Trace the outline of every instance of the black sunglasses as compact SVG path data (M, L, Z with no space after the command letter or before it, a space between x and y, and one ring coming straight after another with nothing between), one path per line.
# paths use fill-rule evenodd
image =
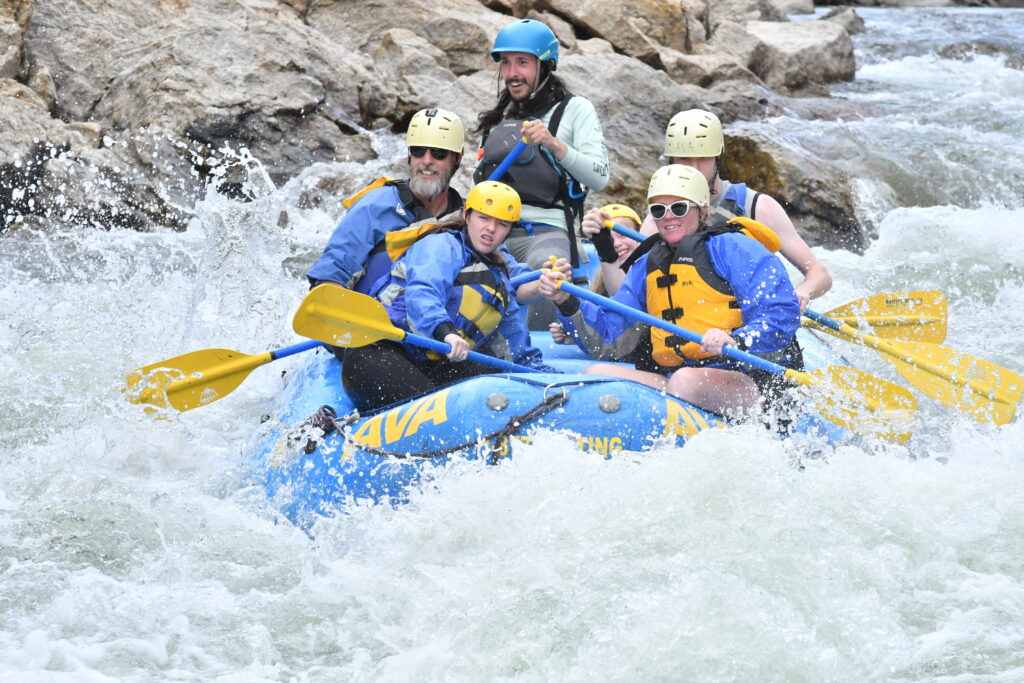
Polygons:
M667 211L671 211L672 215L676 217L685 217L693 204L688 201L678 201L670 205L658 204L650 204L648 208L651 215L655 220L660 220L665 217Z
M440 161L444 160L448 157L450 150L431 147L413 146L408 148L411 156L415 158L422 158L428 150L429 150L433 158Z

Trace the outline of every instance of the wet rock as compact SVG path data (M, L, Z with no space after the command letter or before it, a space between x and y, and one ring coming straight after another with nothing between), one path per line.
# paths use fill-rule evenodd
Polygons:
M941 57L966 61L970 60L977 56L1002 57L1007 67L1020 70L1024 68L1024 47L1018 44L1014 45L980 40L969 42L962 42L942 47L938 52Z
M705 41L706 35L700 17L693 14L693 9L680 3L661 0L637 0L627 3L616 0L544 0L543 4L553 12L565 18L580 29L580 34L589 37L599 37L609 41L619 52L655 66L661 66L659 48L663 46L682 52L689 52L694 45Z
M833 22L785 22L790 0L644 0L632 3L604 0L304 0L127 0L112 2L6 0L0 7L0 71L21 82L0 94L0 113L7 114L0 163L21 186L7 195L5 211L17 200L19 216L65 216L108 227L185 226L189 209L210 183L235 196L246 197L251 164L258 158L278 185L297 177L311 166L352 163L345 173L360 176L358 163L377 169L380 142L390 159L396 139L375 132L403 133L413 112L429 105L456 110L471 130L480 112L493 105L499 84L488 51L496 33L514 17L534 16L552 26L563 48L559 72L573 91L594 101L603 123L613 169L611 185L589 201L618 200L641 204L649 173L658 165L665 125L675 111L710 106L727 122L790 113L806 116L852 115L823 97L793 100L785 95L819 94L826 83L852 76L852 47L848 65L842 60L842 36L814 27L821 23L843 31ZM468 188L472 163L465 161L455 178L456 187ZM812 206L813 187L807 184L793 207ZM99 187L96 197L59 183ZM24 167L14 174L12 156L22 159Z
M185 218L168 205L153 185L152 178L126 164L111 150L102 148L102 128L97 124L80 122L68 124L50 117L48 103L29 87L6 78L0 81L0 119L7 124L0 132L0 231L33 217L45 218L47 224L68 226L85 225L104 228L149 229L157 225L180 226Z
M840 169L809 154L782 146L761 134L726 134L726 153L723 158L722 176L738 182L745 182L754 189L771 195L781 203L800 232L809 244L862 252L866 245L868 237L856 220L850 179Z
M820 18L823 20L837 23L843 26L847 33L851 35L864 31L864 21L856 12L852 7L838 7L831 10Z
M149 166L159 177L190 177L196 157L209 157L222 149L246 147L265 160L274 175L283 179L312 161L333 159L356 129L347 120L378 93L364 58L309 32L292 10L270 2L248 7L226 0L191 3L130 1L116 7L55 0L35 10L25 39L35 59L50 69L57 87L57 115L66 120L98 119L109 122L109 135L130 146L137 166ZM193 141L189 146L159 145L173 156L154 164L136 144L138 131L147 132L141 137ZM180 201L191 202L201 184L178 183L187 189ZM69 25L89 27L80 31L67 31Z
M719 0L709 3L708 12L708 24L712 31L717 30L718 25L725 20L742 24L749 21L787 21L786 16L779 11L773 4L759 0Z
M751 68L770 88L789 93L819 89L825 84L853 79L855 71L853 44L844 28L836 23L817 20L781 23L756 21L747 23L744 29L760 40L761 44L752 59Z
M814 10L814 4L813 0L767 0L778 13L783 16L809 14L813 14Z

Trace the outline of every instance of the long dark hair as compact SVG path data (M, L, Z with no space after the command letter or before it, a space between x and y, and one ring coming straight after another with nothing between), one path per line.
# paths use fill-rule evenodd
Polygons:
M499 249L495 249L491 254L483 254L474 249L468 235L467 227L467 223L461 211L455 215L437 224L430 233L446 231L455 232L460 232L464 234L466 244L473 253L483 261L504 271L506 275L510 275L507 262Z
M555 65L553 61L542 61L538 75L541 87L523 101L514 101L506 87L501 86L500 68L496 78L498 85L501 89L498 93L498 100L493 108L479 115L477 125L473 132L478 135L484 136L504 118L523 119L533 116L539 116L570 94L562 80L554 73Z

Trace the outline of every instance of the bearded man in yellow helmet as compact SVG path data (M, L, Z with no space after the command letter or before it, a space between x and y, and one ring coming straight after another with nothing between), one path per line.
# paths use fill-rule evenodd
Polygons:
M627 378L666 392L714 412L734 418L762 404L762 397L774 399L784 386L775 375L740 364L721 354L724 346L730 344L790 368L802 368L802 358L794 337L801 317L796 294L779 259L757 239L742 233L737 223L705 227L710 205L709 186L702 172L690 167L670 164L655 171L648 188L648 213L660 237L644 244L650 249L636 260L627 273L613 300L702 334L701 344L696 344L575 297L557 287L562 273L548 270L540 279L539 292L557 304L565 331L592 359L634 362L635 368L609 364L593 364L585 372Z
M382 177L343 203L348 210L330 238L321 256L306 274L312 286L327 282L367 294L373 284L390 269L391 263L384 242L387 233L432 222L462 208L462 198L448 183L461 162L465 144L463 123L456 114L442 109L432 108L418 111L411 119L406 136L410 178L397 180Z
M500 182L486 181L471 189L461 215L436 225L409 246L386 275L375 286L372 295L382 302L395 326L451 345L451 351L443 358L412 345L387 340L346 351L342 372L343 385L359 411L366 411L431 390L443 384L479 374L496 372L493 368L466 360L468 351L472 349L545 372L558 372L543 363L540 351L531 346L510 281L507 254L502 253L502 245L520 216L521 202L515 190Z

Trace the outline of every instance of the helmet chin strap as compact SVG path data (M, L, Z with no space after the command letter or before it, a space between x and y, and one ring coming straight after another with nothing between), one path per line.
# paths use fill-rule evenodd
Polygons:
M543 80L539 82L536 86L527 97L526 100L531 100L544 88L548 81L550 76L550 72L544 76Z
M715 196L719 193L718 186L719 188L720 172L722 155L717 155L716 160L714 179L709 188L711 196Z

